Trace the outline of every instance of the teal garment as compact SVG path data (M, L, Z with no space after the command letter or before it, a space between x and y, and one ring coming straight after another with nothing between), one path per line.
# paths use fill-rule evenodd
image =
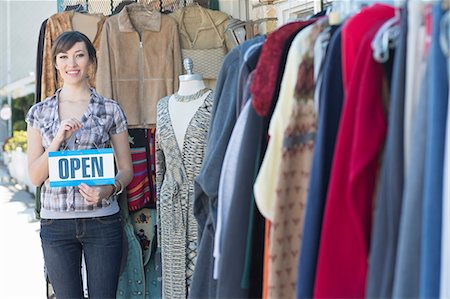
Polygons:
M124 223L124 235L126 238L128 247L125 267L119 278L116 298L144 298L145 294L145 278L144 267L142 263L141 250L140 244L134 235L134 230L128 218Z
M161 298L161 288L157 280L160 278L160 266L157 262L158 253L152 253L151 257L146 265L143 264L142 251L141 246L135 234L131 219L128 214L127 201L121 199L120 203L124 226L124 237L126 238L128 249L123 251L127 253L125 264L120 276L117 289L116 298L121 299L134 299ZM152 209L151 216L151 225L156 226L156 210ZM149 247L154 248L153 243Z
M217 0L210 0L209 3L209 9L216 10L216 11L220 11L219 1Z

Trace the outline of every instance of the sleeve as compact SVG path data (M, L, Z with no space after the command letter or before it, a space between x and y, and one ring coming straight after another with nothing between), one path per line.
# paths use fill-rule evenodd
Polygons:
M42 100L41 95L42 97L42 84L43 62L44 47L45 39L45 35L48 19L45 19L41 25L40 31L39 34L37 47L36 66L36 70L35 99L35 103L37 103L41 101Z
M52 39L54 28L54 22L51 17L47 20L47 25L45 31L43 56L42 60L41 93L41 101L48 97L54 94L56 90L56 70L53 65L51 52L52 52L53 41Z
M179 87L179 76L183 74L182 64L183 66L181 51L181 47L179 38L179 34L178 25L174 25L173 44L173 59L174 63L173 70L173 84L174 84L173 88L173 92L177 91Z
M105 21L101 35L98 59L97 71L96 76L96 90L101 94L107 98L113 98L112 78L111 69L111 58L112 52L109 47L110 21Z
M160 207L160 202L161 190L163 182L166 169L165 162L165 156L160 144L160 139L158 121L157 119L156 140L156 191L157 199L156 203L157 207L157 231L158 243L159 248L161 245L161 228Z
M113 123L110 130L109 134L112 135L118 134L123 132L127 130L128 129L128 125L126 117L124 112L120 106L119 104L114 102L113 115Z
M256 204L261 214L267 219L273 221L275 216L275 202L277 195L277 188L280 180L281 170L283 143L284 132L288 124L291 112L292 104L294 100L294 93L297 75L292 76L291 74L297 74L300 63L300 57L299 46L295 40L291 46L292 51L288 51L288 56L286 62L286 67L283 74L279 95L275 109L271 118L268 132L270 137L262 163L254 185L254 195Z
M25 120L28 125L29 126L34 128L39 129L39 122L40 118L38 114L38 107L37 105L33 105L29 110L25 118Z

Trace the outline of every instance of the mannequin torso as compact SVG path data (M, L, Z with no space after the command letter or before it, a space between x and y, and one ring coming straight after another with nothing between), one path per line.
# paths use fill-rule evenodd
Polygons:
M201 106L208 95L212 91L208 91L202 95L198 98L187 102L180 102L175 99L174 95L171 96L169 100L169 112L176 139L181 153L183 148L185 134L191 120L197 111ZM205 88L205 83L201 79L189 80L184 80L183 82L180 75L180 85L179 90L177 93L182 96L195 94L197 92Z

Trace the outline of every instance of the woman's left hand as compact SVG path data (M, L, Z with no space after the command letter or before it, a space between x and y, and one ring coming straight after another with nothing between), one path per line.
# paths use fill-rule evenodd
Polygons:
M106 199L110 197L112 194L114 190L114 186L112 185L89 186L83 183L79 185L79 189L80 193L84 198L87 203L91 205L95 205L99 203L102 199Z

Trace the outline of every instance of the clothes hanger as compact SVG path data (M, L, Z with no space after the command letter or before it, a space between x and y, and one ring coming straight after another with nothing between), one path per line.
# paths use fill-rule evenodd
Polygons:
M331 9L327 7L327 14L329 17L329 25L338 25L342 23L346 19L360 11L364 7L366 7L374 4L381 3L397 7L401 5L405 0L351 0L349 1L340 0L332 2Z
M340 0L336 1L333 1L332 6L331 4L331 9L327 9L329 21L329 25L337 25L341 24L344 20L358 12L365 4L365 1L357 1L359 0L351 1L345 1Z
M253 38L253 21L244 21L236 19L230 19L228 24L225 30L225 34L233 45L236 46L242 43L246 40Z
M158 9L154 7L156 3L159 7L159 1L155 0L150 1L146 0L137 0L135 3L131 3L127 5L131 12L142 12L146 13L150 15L154 14L157 10Z
M114 15L118 13L126 6L130 4L135 3L135 1L127 0L128 1L123 1L118 4L120 5L117 5L112 13L112 15Z
M400 33L400 16L396 9L396 15L384 23L377 32L371 44L373 52L373 58L380 63L384 63L388 61L389 57L389 50L395 47L395 42Z
M446 56L450 58L450 10L448 10L444 15L441 20L440 43L442 51Z
M390 49L395 48L395 43L400 33L400 22L401 18L400 13L400 6L403 6L403 1L396 0L398 1L390 1L385 3L387 4L395 6L395 16L390 19L383 24L378 30L371 44L373 52L373 56L374 60L380 63L384 63L388 61Z
M69 5L65 7L65 11L72 11L82 13L87 13L85 6L79 3L80 4L73 5Z

